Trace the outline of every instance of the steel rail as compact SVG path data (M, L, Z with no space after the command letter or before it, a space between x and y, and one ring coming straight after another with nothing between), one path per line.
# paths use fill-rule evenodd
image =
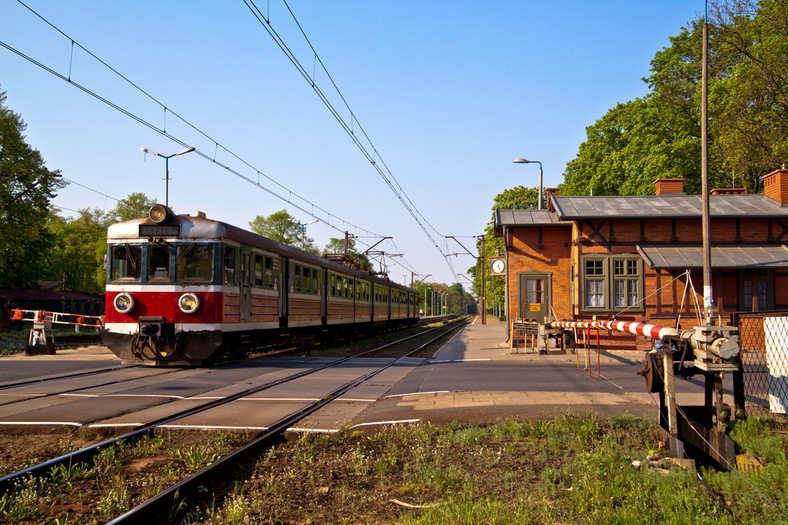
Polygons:
M127 365L118 364L89 370L74 372L66 372L44 376L40 376L32 378L21 379L0 383L0 390L4 390L16 387L57 380L81 377L85 376L96 375L117 370L137 367L142 365Z
M175 518L170 511L189 499L196 490L209 484L206 480L217 479L219 474L233 468L250 456L263 450L279 438L280 434L309 415L334 401L345 393L396 364L398 361L419 351L465 324L467 319L454 323L439 335L401 357L391 358L389 363L341 386L322 398L284 418L240 448L220 458L213 463L175 484L111 521L106 525L121 525L141 523L151 524L168 522ZM384 345L374 350L364 352L358 355L366 354L401 343L416 336L410 337ZM430 331L446 328L442 326L431 329Z
M131 443L147 435L151 435L155 429L161 426L237 400L241 398L317 372L322 370L389 347L445 327L435 327L425 332L414 334L399 340L350 356L338 359L310 369L295 373L290 376L259 385L225 397L208 401L197 406L151 421L137 429L125 434L46 461L0 478L0 496L9 492L18 481L28 476L39 477L45 477L58 465L70 466L76 464L88 462L103 449L114 445L120 441Z

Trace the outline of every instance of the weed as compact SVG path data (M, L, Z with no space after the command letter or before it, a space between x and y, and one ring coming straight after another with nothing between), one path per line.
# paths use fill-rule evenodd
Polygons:
M765 420L756 418L737 421L730 437L737 443L744 453L761 458L768 463L786 462L786 446L788 442L788 434L775 432L783 426L771 420Z
M85 478L88 472L88 468L81 463L71 464L67 465L60 463L50 468L50 476L52 484L61 488L59 488L58 492L62 492L64 487L70 493L73 489L72 481Z
M39 515L39 510L36 508L41 496L46 494L46 490L43 484L42 480L29 476L19 481L14 482L13 490L0 497L0 516L8 520L19 520L32 519Z
M225 501L222 511L224 522L234 525L243 523L249 512L251 506L249 500L243 496L232 496Z
M107 518L111 518L119 515L125 512L131 508L131 503L127 493L127 490L122 478L118 478L100 498L97 505L97 509L101 516Z
M217 459L220 455L216 453L213 444L209 443L204 445L190 446L184 449L177 449L172 452L172 455L183 462L190 471L196 471L210 464Z

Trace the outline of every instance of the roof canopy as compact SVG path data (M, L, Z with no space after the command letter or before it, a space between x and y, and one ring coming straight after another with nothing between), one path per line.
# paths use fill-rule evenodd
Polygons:
M783 245L767 245L763 246L711 246L711 268L766 268L785 267L788 263L788 248ZM699 246L659 246L637 245L637 250L648 266L654 269L671 268L680 269L703 268L703 249Z

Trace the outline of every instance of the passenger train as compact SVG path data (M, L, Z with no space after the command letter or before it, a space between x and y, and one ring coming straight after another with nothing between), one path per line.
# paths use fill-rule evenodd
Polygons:
M219 221L209 219L201 212L195 216L176 215L165 205L152 206L148 218L129 220L111 225L108 230L106 309L102 340L124 362L163 365L199 365L218 353L246 352L279 340L284 334L381 323L413 323L419 318L418 294L412 289L283 244Z

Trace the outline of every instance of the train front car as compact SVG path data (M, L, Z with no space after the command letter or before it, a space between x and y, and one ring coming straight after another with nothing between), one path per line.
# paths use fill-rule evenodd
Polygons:
M137 219L114 224L108 230L107 274L105 322L102 338L105 345L124 361L148 364L193 365L202 363L212 355L223 342L222 321L224 306L223 277L231 263L234 272L234 261L224 261L224 245L220 240L225 237L224 224L201 217L175 216L166 206L156 205L151 210L148 219Z

